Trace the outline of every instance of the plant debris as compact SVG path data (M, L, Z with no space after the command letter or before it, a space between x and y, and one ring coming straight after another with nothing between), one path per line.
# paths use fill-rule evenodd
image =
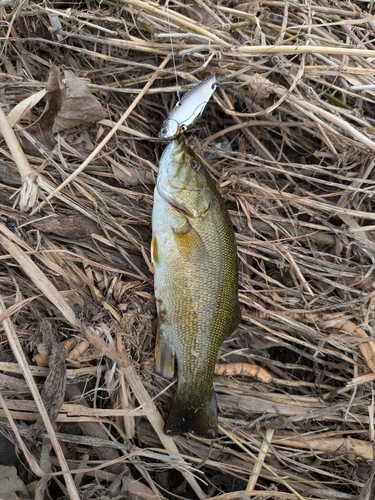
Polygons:
M269 0L238 3L229 0L169 2L168 8L151 0L81 0L40 2L0 2L2 45L0 55L0 450L15 444L18 455L17 472L1 459L15 486L25 497L66 499L119 498L259 499L370 500L374 491L373 474L375 347L374 331L375 189L375 26L372 3L315 0L310 3ZM194 128L186 134L190 145L204 160L229 209L237 236L242 323L220 348L215 380L219 409L219 437L212 441L188 435L166 436L162 430L174 388L155 372L153 351L156 320L150 251L153 190L163 143L156 134L176 102L177 91L185 93L214 72L220 84Z

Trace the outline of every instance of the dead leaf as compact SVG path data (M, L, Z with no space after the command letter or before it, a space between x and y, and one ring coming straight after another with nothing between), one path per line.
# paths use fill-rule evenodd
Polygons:
M61 108L62 104L62 95L63 85L60 72L56 65L52 65L49 73L46 87L47 107L40 120L40 124L42 129L46 131L51 133L54 123L55 119Z
M25 485L22 480L18 476L16 467L12 466L0 466L0 488L1 500L25 500L30 498L27 490Z
M107 117L107 113L96 98L92 95L86 84L70 71L64 71L64 87L62 91L62 106L55 120L52 132L55 133L84 124L89 124L98 121Z
M130 167L120 167L114 164L112 164L113 173L116 179L122 182L127 186L134 186L142 184L155 184L155 179L153 173L142 169Z
M81 125L89 124L100 120L107 117L107 113L96 98L92 95L85 82L84 82L71 71L64 71L64 78L62 78L59 69L54 65L52 65L49 75L47 86L47 108L41 119L42 128L52 131L52 134Z
M272 92L272 88L273 86L271 82L266 78L258 74L254 74L248 78L247 82L248 86L248 91L249 95L253 98L254 102L259 102L269 97Z
M253 14L255 16L260 10L260 0L252 0L252 1L241 3L236 5L236 9L245 12L249 14Z
M92 239L92 234L103 234L100 228L89 218L81 215L71 216L70 217L54 215L55 216L42 219L34 216L34 221L30 221L32 226L41 231L57 235L75 241L87 241Z
M123 491L127 494L127 498L134 500L157 500L157 495L153 493L153 492L150 488L139 481L127 476L122 479L123 485Z

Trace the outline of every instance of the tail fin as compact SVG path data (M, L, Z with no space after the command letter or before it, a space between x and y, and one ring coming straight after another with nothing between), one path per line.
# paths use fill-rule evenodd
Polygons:
M187 432L191 432L202 437L212 439L217 436L217 429L218 425L216 396L212 388L212 392L206 398L202 398L196 403L197 397L190 398L188 394L183 394L181 390L177 390L175 398L173 402L164 428L164 433L172 435Z

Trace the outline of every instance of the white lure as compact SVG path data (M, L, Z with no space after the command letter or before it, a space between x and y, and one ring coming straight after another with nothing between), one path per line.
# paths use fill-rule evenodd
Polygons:
M177 137L186 130L192 127L196 122L204 110L206 105L213 94L218 85L216 81L216 73L213 73L206 78L185 94L172 110L167 118L163 123L158 136L162 139L169 140Z

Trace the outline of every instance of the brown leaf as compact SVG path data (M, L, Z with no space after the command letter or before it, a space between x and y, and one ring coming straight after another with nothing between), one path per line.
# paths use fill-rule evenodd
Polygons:
M253 98L254 102L259 102L267 98L272 92L272 83L266 78L258 74L254 74L247 80L248 86L248 91L249 95Z
M61 108L62 104L62 96L63 84L60 72L56 65L52 65L49 73L46 87L47 107L40 120L40 124L42 129L47 132L51 133L54 123L55 119Z
M0 491L2 500L17 500L26 499L30 498L26 487L24 483L18 476L16 467L0 466Z
M42 219L34 217L35 220L30 224L35 228L44 232L54 234L75 241L84 241L91 240L93 233L98 234L103 234L100 228L90 219L84 216L79 215L68 217L55 215L55 216Z
M89 124L101 120L107 116L106 112L99 102L90 92L86 84L70 71L64 71L64 87L62 91L62 106L56 117L52 132L55 133L84 124Z
M139 481L127 476L122 479L123 487L123 491L128 495L127 498L134 500L157 500L157 496L150 488Z
M135 186L143 184L155 184L155 177L152 172L149 172L143 169L138 168L126 167L119 168L118 166L112 165L113 172L116 179L122 182L127 186Z
M64 71L64 78L62 78L59 69L53 64L49 74L47 85L47 108L41 118L40 123L43 130L54 134L55 133L81 125L93 123L106 117L107 113L96 98L92 95L86 84L71 71Z
M253 14L255 16L260 10L260 0L250 0L252 1L241 3L237 5L236 4L236 9L241 11L246 12L249 14Z

